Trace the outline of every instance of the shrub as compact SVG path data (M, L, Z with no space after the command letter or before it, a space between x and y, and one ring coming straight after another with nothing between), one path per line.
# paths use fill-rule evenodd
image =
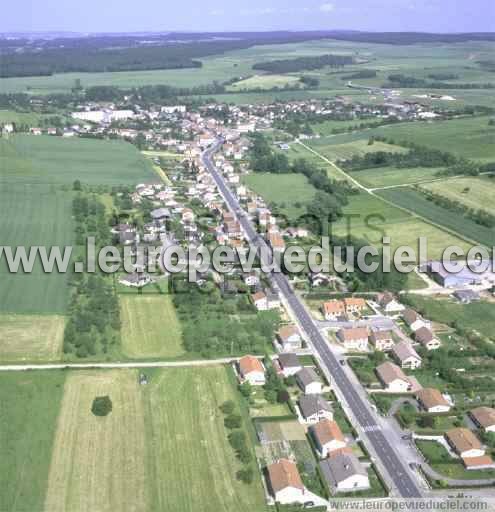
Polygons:
M95 416L107 416L112 410L112 402L109 396L104 396L102 397L96 397L93 402L91 410Z

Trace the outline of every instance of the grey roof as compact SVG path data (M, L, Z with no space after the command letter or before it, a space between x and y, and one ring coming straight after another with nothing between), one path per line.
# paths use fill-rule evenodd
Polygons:
M303 368L303 369L296 373L296 377L299 383L304 387L314 382L321 382L320 378L318 376L313 368Z
M167 218L165 217L170 217L171 214L169 209L167 208L159 208L154 210L150 213L152 218L156 219Z
M434 339L434 335L433 334L429 329L425 327L421 327L421 328L417 330L414 334L415 339L419 342L423 344L428 342Z
M462 300L480 300L480 296L479 293L473 290L459 290L455 292L454 291L454 295L457 299Z
M401 342L393 346L392 351L397 358L401 361L403 361L410 357L413 357L421 360L421 358L412 346L411 344L405 341L401 341Z
M304 418L307 418L322 411L332 412L333 410L330 404L320 395L302 395L299 400L299 407L302 414Z
M297 355L293 353L284 353L279 355L278 359L282 368L288 368L301 367L301 364Z
M350 477L356 475L368 476L366 470L354 454L341 454L320 462L320 468L325 479L332 488L335 488L340 483Z

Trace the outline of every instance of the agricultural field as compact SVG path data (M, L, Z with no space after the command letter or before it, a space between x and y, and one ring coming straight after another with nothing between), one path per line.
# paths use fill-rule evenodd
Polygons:
M267 90L275 88L283 88L287 86L295 86L297 83L302 85L299 76L270 74L268 75L255 75L234 83L228 87L228 91L235 92L257 89Z
M77 138L65 139L60 137L17 135L8 139L0 139L0 182L39 184L71 184L77 179L84 183L93 185L133 185L142 181L158 180L150 164L133 145L119 141L103 141Z
M433 182L421 185L421 188L446 197L453 201L457 201L468 207L476 210L481 208L495 215L495 206L493 200L495 192L495 183L490 176L482 176L480 177L470 177Z
M339 139L330 137L315 140L310 142L310 146L316 151L330 160L333 161L350 159L354 156L362 156L368 153L372 153L381 151L395 153L407 152L406 148L377 141L370 145L368 139L364 139L341 143L336 143ZM368 132L362 132L364 136Z
M43 511L50 462L60 406L63 394L66 371L51 371L46 372L1 372L0 377L0 401L2 405L0 420L0 509L14 511Z
M253 173L243 178L244 184L256 193L263 197L267 203L276 203L281 213L292 219L297 217L306 213L304 205L312 200L316 191L303 175L294 174Z
M421 168L423 167L409 168L379 167L381 168L375 168L351 172L348 173L360 183L366 187L371 188L380 188L391 187L401 185L413 184L427 180L432 180L436 179L435 174L443 169L437 168Z
M471 220L457 213L439 206L429 201L420 193L410 188L397 188L378 192L379 195L387 200L416 213L436 224L445 227L446 229L459 234L459 236L467 241L471 241L484 244L490 247L495 244L495 230L478 224Z
M52 246L71 246L73 239L73 222L70 214L71 208L72 194L47 185L35 185L16 183L14 178L9 178L5 183L1 174L0 181L0 216L3 220L0 230L1 245L10 246L15 250L16 246L26 247L27 252L31 246L46 246L48 252ZM22 272L10 273L4 256L0 262L0 277L2 284L0 291L0 312L32 314L62 314L66 311L68 296L67 281L68 275L56 272L44 273L39 262L34 264L32 273Z
M5 362L34 361L53 361L61 358L65 321L63 316L51 315L14 315L0 314L0 361Z
M182 343L181 327L170 296L157 294L150 295L120 295L122 326L121 330L122 340L122 350L125 356L132 358L177 358L185 353Z

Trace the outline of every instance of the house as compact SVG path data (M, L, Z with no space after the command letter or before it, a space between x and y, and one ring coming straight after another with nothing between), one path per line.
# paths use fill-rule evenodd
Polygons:
M437 283L446 288L458 287L470 285L477 285L482 284L483 278L483 274L475 272L464 263L459 263L458 267L454 273L444 267L443 263L439 261L432 261L427 264L427 272Z
M260 282L259 276L254 272L250 272L252 273L247 273L243 275L243 279L244 283L248 286L255 286L259 284Z
M302 395L299 400L298 405L303 421L308 424L314 424L324 419L333 420L333 410L329 402L324 399L319 395Z
M414 334L414 339L418 342L424 347L428 350L435 350L440 348L441 344L440 340L434 336L432 332L426 327L420 327Z
M447 400L441 393L439 390L432 388L423 388L416 393L416 397L421 406L426 412L431 413L442 413L449 412L451 408L451 404Z
M267 309L271 310L272 309L276 309L281 307L281 302L279 297L277 293L271 290L266 290L267 305Z
M250 355L246 355L239 360L238 366L240 375L243 381L248 381L251 385L256 386L260 386L265 384L265 371L264 367L262 363L259 359L255 357Z
M495 469L495 464L492 458L488 454L480 457L475 457L463 458L463 464L467 470L482 470Z
M456 454L458 454L461 458L466 459L485 456L485 450L479 440L469 429L460 427L452 429L446 432L445 436L446 440Z
M459 290L454 292L453 296L462 304L469 304L474 301L478 301L481 299L480 294L473 290Z
M157 208L159 209L152 210L150 213L151 217L155 220L161 220L170 218L171 214L169 209L167 208Z
M478 428L482 428L486 432L495 432L495 409L487 407L479 407L474 409L469 413L471 418Z
M136 272L124 275L119 279L119 283L125 286L132 287L141 288L143 287L151 282L151 278L148 274L141 272Z
M182 221L185 222L194 222L194 217L195 219L194 212L189 208L184 208L182 211Z
M295 350L300 349L302 344L301 337L299 330L296 325L290 324L292 325L287 325L280 328L277 333L277 339L281 346L284 351L291 351Z
M367 328L363 327L357 327L355 328L344 328L340 329L337 333L337 337L339 341L343 344L346 350L367 351L368 347L368 332Z
M366 470L353 453L342 453L320 462L320 468L324 479L332 494L343 492L350 492L368 489L370 486L369 478Z
M354 313L359 313L363 311L367 308L367 305L365 300L361 298L356 298L352 297L350 298L344 298L344 303L346 311L347 314Z
M279 233L275 232L271 232L268 236L268 240L269 244L274 252L278 252L280 253L284 251L285 249L285 243L283 239Z
M403 318L405 322L412 331L416 331L422 327L426 327L426 324L421 318L413 309L407 308L403 313Z
M260 311L264 311L268 310L268 303L266 294L262 291L260 291L251 295L251 300L254 306Z
M422 364L422 359L412 346L411 344L406 341L402 341L392 347L391 353L396 362L404 369L410 369L412 370L420 368Z
M335 421L328 419L324 419L319 422L309 427L309 431L313 439L314 439L317 450L321 458L326 458L332 451L341 450L347 446L343 433Z
M385 362L376 368L376 373L385 390L392 393L405 393L411 390L411 384L409 378L404 373L400 367L390 362Z
M387 314L393 314L402 312L405 308L405 306L398 302L393 295L389 292L385 292L378 296L378 303L383 310Z
M299 472L295 463L286 459L281 459L277 462L267 466L268 484L269 491L276 501L282 504L303 503L306 501L305 494L305 488L302 482Z
M285 353L279 355L278 360L279 365L282 373L284 377L288 377L294 375L302 369L302 365L297 355L292 353Z
M332 300L325 302L322 306L322 310L325 320L329 321L336 320L344 316L346 311L344 302L337 300Z
M317 272L319 273L311 273L309 274L309 278L312 287L317 287L330 284L331 280L331 276L322 272Z
M387 351L391 349L394 345L394 340L391 332L384 330L372 330L369 339L375 350L380 351Z
M297 384L305 394L321 394L322 392L323 385L320 379L313 368L304 368L295 374Z

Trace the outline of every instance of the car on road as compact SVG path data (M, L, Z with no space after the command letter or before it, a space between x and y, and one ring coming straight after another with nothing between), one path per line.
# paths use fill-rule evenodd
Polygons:
M340 362L341 366L346 366L346 361L345 359L341 359Z

